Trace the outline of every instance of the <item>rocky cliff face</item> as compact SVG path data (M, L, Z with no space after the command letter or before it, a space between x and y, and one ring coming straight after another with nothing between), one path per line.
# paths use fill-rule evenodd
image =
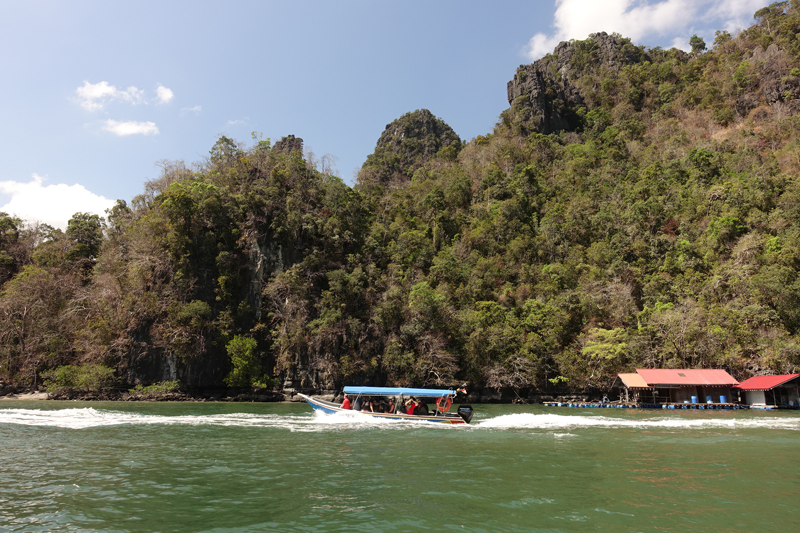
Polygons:
M578 124L578 110L584 103L584 96L578 82L586 72L602 69L618 70L624 66L643 61L647 58L642 49L631 44L629 40L615 34L597 33L582 41L561 42L551 54L529 65L521 65L517 70L514 77L507 85L507 96L515 122L524 133L537 132L544 134L573 130Z
M293 151L298 151L303 152L303 138L298 138L293 135L288 135L275 143L272 151L279 152L289 154Z
M443 150L450 149L453 155L457 154L462 145L461 139L450 126L426 109L408 113L387 125L379 138L374 153L368 156L363 166L362 180L364 174L370 174L373 181L384 183L395 181L407 181L419 167Z
M756 47L751 53L744 57L742 62L737 70L743 86L741 92L734 103L734 107L741 116L745 116L762 103L774 108L782 108L786 114L796 114L800 108L800 77L786 73L791 71L791 60L787 52L773 43L765 49L761 46ZM752 118L758 120L758 116Z

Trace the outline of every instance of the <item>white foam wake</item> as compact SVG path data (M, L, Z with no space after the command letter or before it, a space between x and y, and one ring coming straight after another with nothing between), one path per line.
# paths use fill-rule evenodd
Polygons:
M325 415L315 411L296 415L258 414L241 413L206 415L161 416L90 408L41 410L31 409L0 409L0 424L6 424L74 429L81 429L125 425L162 425L223 426L281 428L293 431L313 431L322 427L375 426L396 426L395 421L376 418L354 412Z
M582 428L644 428L677 429L735 429L760 428L794 430L800 430L800 416L751 416L736 418L688 418L677 416L651 416L639 418L618 418L606 416L574 415L520 413L500 416L479 422L478 427L490 429L517 429L522 428L533 429L572 430Z
M268 425L278 417L267 415L231 414L192 416L160 416L85 408L75 409L42 410L22 409L6 409L0 410L0 423L34 426L57 427L73 429L79 429L117 425L151 425L155 424L166 425L180 424L189 425L234 425L239 426Z
M221 426L279 428L295 431L313 431L373 427L385 429L402 429L410 427L460 427L417 421L399 421L376 418L356 412L341 412L331 415L325 415L316 411L299 414L262 414L242 413L170 416L154 415L89 408L74 409L0 409L0 424L81 429L125 425L166 425ZM587 428L714 429L765 429L800 430L800 413L791 412L773 416L758 414L746 416L730 417L694 418L674 415L660 416L643 415L638 418L589 415L569 415L524 413L503 415L483 420L474 421L470 428L491 430L536 429L566 432Z

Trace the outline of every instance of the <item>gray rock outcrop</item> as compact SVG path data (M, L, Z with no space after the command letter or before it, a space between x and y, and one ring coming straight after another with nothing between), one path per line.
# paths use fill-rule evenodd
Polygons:
M584 105L584 95L578 82L586 72L602 69L620 70L623 66L643 61L646 57L642 49L631 44L629 40L615 34L609 35L602 32L590 36L587 40L562 42L556 47L553 53L531 64L518 67L513 79L507 83L507 96L515 122L526 134L534 131L544 134L573 130L578 124L577 109Z
M460 151L462 144L461 139L450 126L426 109L422 109L406 114L387 125L377 141L375 151L369 155L363 166L364 172L374 174L374 181L383 182L408 180L414 172L443 149L451 148L454 155Z
M273 151L289 154L294 151L299 151L302 155L303 149L303 138L297 138L293 135L288 135L275 143L273 147Z

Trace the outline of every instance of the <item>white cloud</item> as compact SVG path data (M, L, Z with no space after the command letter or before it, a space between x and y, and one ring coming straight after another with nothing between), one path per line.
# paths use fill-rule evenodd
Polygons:
M111 119L104 122L103 130L107 131L119 136L138 135L154 135L159 134L159 130L154 122L119 121Z
M105 209L112 208L116 201L93 194L80 184L70 185L62 184L44 185L44 178L36 174L32 174L33 180L27 183L12 181L0 182L0 194L9 195L12 199L5 205L0 207L0 211L5 212L29 222L42 222L58 228L65 229L70 218L77 212L86 212L95 214L105 217Z
M236 119L228 120L227 123L228 126L237 126L244 125L248 124L248 117L243 118L245 119Z
M189 108L182 108L181 110L181 114L184 115L188 113L190 113L199 114L202 110L202 106L200 105L196 105L196 106Z
M654 35L681 44L681 48L688 49L688 39L676 34L693 33L698 28L718 23L731 32L751 24L753 12L767 4L764 0L561 0L556 0L556 11L553 24L555 30L552 34L538 33L531 38L526 49L526 54L532 61L552 52L559 42L572 39L586 39L589 34L604 31L608 33L616 32L638 43Z
M670 44L667 48L674 48L681 49L689 52L690 48L688 44L690 37L683 35L680 36L674 37Z
M750 26L754 21L753 17L755 12L771 3L770 1L760 0L731 0L723 1L717 0L709 11L710 16L717 18L723 22L723 27L717 29L728 31L732 33L736 31Z
M134 86L129 87L125 90L121 90L105 81L94 84L84 81L84 85L76 89L76 92L79 105L88 111L96 111L102 109L109 101L119 100L126 101L134 105L144 103L144 91L139 89Z
M158 103L160 104L164 104L168 103L174 98L174 94L172 90L163 86L159 85L156 91L157 95Z

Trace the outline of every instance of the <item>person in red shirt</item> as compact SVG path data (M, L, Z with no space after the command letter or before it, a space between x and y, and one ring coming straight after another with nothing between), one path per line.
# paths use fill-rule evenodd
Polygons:
M416 404L413 399L408 399L405 404L406 406L406 414L411 415L413 415L416 407Z
M343 402L341 406L342 409L351 409L351 403L349 397L346 395L345 394Z

